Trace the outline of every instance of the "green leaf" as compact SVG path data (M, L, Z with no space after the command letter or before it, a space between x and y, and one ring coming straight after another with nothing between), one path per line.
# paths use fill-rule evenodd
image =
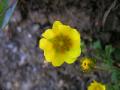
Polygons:
M104 55L104 61L105 63L110 65L110 67L113 63L112 56L111 55L114 50L114 49L111 45L107 45L105 48Z
M8 0L0 0L0 14L5 10L8 5L8 2L7 4Z
M97 41L93 43L92 46L93 49L102 49L102 47L100 41Z
M108 88L105 90L120 90L120 84L119 83L115 84L109 83L111 84L107 84L106 88Z
M7 9L8 3L7 4L8 0L1 0L0 3L0 28L2 25L5 13L5 9Z
M10 0L2 0L0 3L0 28L3 29L8 23L8 22L12 15L17 4L17 0L13 0L13 2ZM8 3L12 2L12 4L11 5Z
M116 62L120 63L120 49L118 48L116 49L115 49L113 53L115 58Z
M114 89L115 90L119 90L120 88L120 69L116 68L115 67L112 71L112 75L111 78L112 82L110 82L114 84L112 85Z
M108 84L106 88L108 88L105 90L115 90L113 86L114 85Z
M81 41L81 49L82 53L85 53L86 51L86 46L84 42L85 41Z
M105 52L107 57L110 57L112 52L114 51L114 49L111 45L107 45L105 48Z
M117 75L116 71L113 71L112 75L111 76L112 82L115 82L116 84L117 80Z

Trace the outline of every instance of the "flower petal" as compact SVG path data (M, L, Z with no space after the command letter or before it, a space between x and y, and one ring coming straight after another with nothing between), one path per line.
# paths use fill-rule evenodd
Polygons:
M76 60L76 58L68 58L70 59L66 59L65 62L69 64L71 64L75 62Z
M50 41L44 38L43 38L39 40L39 48L41 48L41 49L49 51L53 49L52 44Z
M80 35L77 31L76 29L72 29L71 32L71 34L69 34L70 40L71 38L72 45L69 51L68 52L70 58L74 58L79 56L81 54L80 41Z
M46 45L46 41L47 43L46 39L43 38L39 40L39 48L44 49Z
M77 48L71 48L67 53L66 51L66 55L70 58L74 58L78 57L81 53L81 48L79 47Z
M42 35L44 38L49 39L53 38L54 37L54 33L53 33L52 29L47 29Z
M51 62L53 66L59 66L63 64L64 62L64 61L69 64L73 63L74 61L75 63L76 58L80 55L81 51L80 44L80 36L79 32L75 29L74 29L67 25L62 24L60 21L55 21L53 25L52 29L48 29L41 35L45 38L42 38L39 42L39 48L40 48L44 50L44 54L45 58L48 62ZM57 51L57 48L59 48L61 49ZM60 42L60 41L63 43L62 45ZM59 45L60 43L60 47Z
M106 90L106 88L104 84L99 83L95 81L93 82L89 85L87 90Z
M70 30L71 32L71 38L75 41L79 41L80 43L80 34L76 29L72 29Z
M53 58L54 54L54 51L52 50L50 51L44 51L45 60L49 62L51 62Z
M46 61L51 62L52 59L54 55L54 48L52 47L52 43L47 40L48 39L42 38L39 42L39 48L43 49L44 50L44 54Z
M56 67L61 66L64 62L64 60L62 56L58 54L56 54L54 58L52 60L52 65Z
M52 28L54 30L58 30L60 25L61 25L63 24L59 21L55 21Z

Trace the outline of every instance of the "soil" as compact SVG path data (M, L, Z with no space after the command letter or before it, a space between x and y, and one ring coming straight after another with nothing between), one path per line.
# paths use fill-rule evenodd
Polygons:
M100 72L96 71L89 73L83 73L80 69L79 61L80 57L78 59L74 64L69 65L65 63L65 64L58 68L54 67L49 63L45 62L43 52L38 46L38 41L41 37L41 35L46 29L51 27L54 21L59 20L65 24L69 25L77 29L81 34L81 38L88 43L92 40L92 41L99 40L101 41L103 46L110 44L115 48L120 49L120 0L19 0L17 7L8 25L4 31L0 31L0 90L87 90L87 86L93 79L100 81L104 83L109 83L109 74L101 71Z

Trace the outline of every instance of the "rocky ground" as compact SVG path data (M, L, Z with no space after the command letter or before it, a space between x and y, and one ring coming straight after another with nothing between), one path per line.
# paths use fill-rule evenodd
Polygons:
M83 73L80 69L79 61L76 61L74 64L70 65L65 64L62 66L58 68L53 67L51 64L45 62L44 60L43 51L38 48L38 41L41 37L41 33L45 31L45 29L50 28L55 20L59 20L66 24L78 29L78 30L81 34L82 39L88 41L91 37L94 40L98 39L102 41L103 46L107 44L111 44L116 48L120 48L120 25L119 27L120 21L120 2L116 0L103 0L99 1L95 0L65 0L20 0L15 11L13 16L10 21L10 22L4 31L0 31L0 90L86 90L86 86L93 80L96 79L96 80L104 82L104 83L109 82L109 76L103 72L97 72L97 71L87 74Z

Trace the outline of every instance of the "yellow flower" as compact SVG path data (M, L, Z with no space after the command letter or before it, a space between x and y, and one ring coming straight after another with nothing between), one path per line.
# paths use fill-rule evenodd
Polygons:
M81 67L83 71L87 71L91 69L94 65L93 61L92 60L92 59L86 57L82 59L81 62Z
M73 63L80 54L81 53L80 42L80 35L78 31L76 29L72 28L69 26L63 24L59 21L55 21L53 25L52 29L47 29L42 35L43 38L39 41L39 48L43 49L44 50L44 54L46 61L51 62L53 66L60 66L65 62L69 64Z
M95 81L89 85L87 90L106 90L106 88L104 84L99 83Z

